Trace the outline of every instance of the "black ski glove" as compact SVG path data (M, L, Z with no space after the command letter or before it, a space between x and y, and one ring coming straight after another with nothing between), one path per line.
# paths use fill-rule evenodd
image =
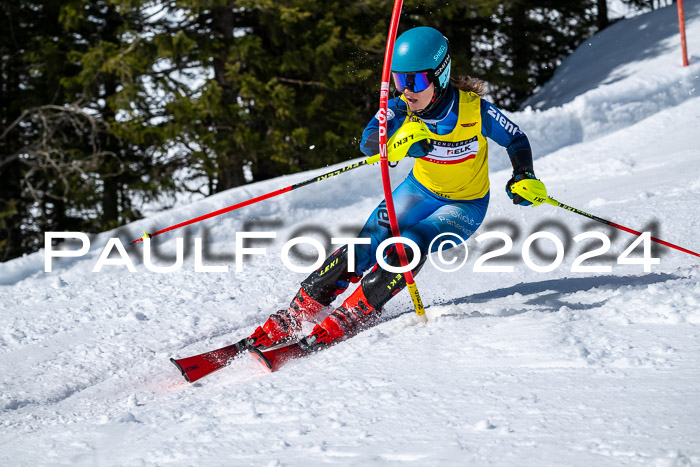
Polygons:
M415 158L421 158L427 155L435 148L430 139L423 139L419 141L412 144L407 153L407 156Z
M521 172L523 173L514 174L511 178L507 183L505 187L506 192L515 205L528 206L532 205L531 202L526 200L519 195L515 194L511 191L511 186L515 183L521 180L526 179L533 179L537 180L534 174L529 172Z

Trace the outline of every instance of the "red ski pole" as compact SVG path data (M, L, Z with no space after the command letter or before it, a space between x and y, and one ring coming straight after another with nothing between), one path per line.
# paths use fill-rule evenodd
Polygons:
M132 244L140 242L145 238L149 238L189 225L227 213L288 192L307 185L336 176L362 166L370 165L381 161L378 153L363 160L324 174L239 203L209 213L177 224L157 231L150 234L146 232L144 236L133 241ZM405 157L411 144L422 140L429 139L430 135L425 126L416 122L411 122L401 127L392 137L389 142L389 160L397 161Z
M632 234L637 236L641 236L642 232L637 231L613 222L588 213L562 203L548 196L546 203L559 207L591 219L595 221L618 229ZM650 240L655 242L683 252L700 258L700 254L663 240L650 236Z
M140 242L145 238L149 238L189 225L214 217L233 211L282 194L307 185L323 180L327 179L348 171L368 164L369 158L359 162L349 165L337 170L286 187L221 209L177 224L157 231L150 234L146 232L144 236L133 241L132 244Z
M545 203L561 208L588 218L600 223L613 227L638 236L642 236L642 232L637 231L578 209L564 204L549 196L544 185L541 181L533 179L524 179L512 185L511 189L513 193L518 194L530 202L535 206ZM650 236L650 240L700 258L700 254L663 240Z

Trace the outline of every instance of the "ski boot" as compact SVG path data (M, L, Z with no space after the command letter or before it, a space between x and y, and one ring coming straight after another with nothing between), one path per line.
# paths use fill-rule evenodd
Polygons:
M300 289L288 308L272 314L264 324L256 329L254 333L248 338L248 346L251 347L264 349L282 344L293 340L301 330L301 322L313 320L324 308L328 307L335 297L345 291L351 282L358 282L361 276L347 272L347 255L348 247L344 246L328 257L321 267L303 281Z
M252 335L248 337L248 346L258 348L267 348L285 343L291 340L295 334L301 331L301 322L305 319L309 319L319 313L326 306L311 298L302 287L297 294L291 303L288 309L279 310L271 315L263 325L258 327Z
M323 349L331 345L345 336L349 337L359 332L361 326L374 320L381 314L381 309L376 309L369 304L361 285L344 302L319 324L315 326L311 334L299 341L299 346L308 353Z
M405 287L406 281L403 273L392 273L376 266L363 278L359 287L336 309L319 325L315 326L311 334L299 341L300 347L307 352L313 352L327 347L344 338L350 337L373 325L379 317L385 304ZM387 263L393 265L399 265L398 255L394 252L388 255ZM424 264L428 256L423 256L412 273L416 274Z

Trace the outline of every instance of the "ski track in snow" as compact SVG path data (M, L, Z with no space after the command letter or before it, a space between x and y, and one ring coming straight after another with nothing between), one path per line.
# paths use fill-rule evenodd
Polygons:
M529 209L511 206L501 189L510 175L505 152L491 145L491 205L481 232L504 231L513 237L512 273L472 273L476 258L501 244L468 240L469 257L461 273L443 273L428 263L417 279L430 322L418 325L406 293L388 303L382 323L313 357L290 362L277 373L266 375L252 359L241 358L226 369L193 384L186 384L168 358L188 356L235 342L290 300L304 275L287 272L279 259L283 242L320 220L333 236L353 236L382 196L379 170L365 168L191 227L190 237L209 235L211 253L230 269L225 273L196 273L192 256L176 274L149 273L139 257L142 246L128 247L138 272L112 266L91 272L108 238L119 235L125 245L145 229L151 231L329 171L325 168L235 189L92 238L92 248L84 258L54 260L52 273L43 273L44 252L0 264L0 372L0 465L307 465L313 463L352 465L627 465L686 466L700 464L700 270L697 258L662 247L651 249L662 261L647 273L638 265L616 265L615 259L634 238L550 205ZM531 108L511 116L530 136L537 156L536 169L553 198L636 230L655 225L655 236L700 251L700 154L694 141L700 121L699 69L700 1L685 1L691 67L681 69L673 6L620 22L584 44L530 102ZM566 245L563 263L551 273L535 273L518 258L526 236L541 229L557 234ZM267 244L268 254L247 260L241 272L234 271L235 231L275 230L279 238ZM600 245L599 241L572 242L576 234L593 230L606 233L613 242L608 255L583 265L612 265L610 273L570 271L577 256ZM176 232L154 240L162 254L174 256ZM391 173L395 184L411 169L404 161ZM546 255L554 249L541 240Z

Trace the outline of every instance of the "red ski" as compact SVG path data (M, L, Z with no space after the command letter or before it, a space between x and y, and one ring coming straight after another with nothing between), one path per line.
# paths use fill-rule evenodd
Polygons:
M191 383L211 373L227 366L239 355L244 354L246 350L259 360L268 371L276 371L285 361L307 354L295 343L288 343L274 349L264 351L247 348L247 338L233 344L222 348L186 358L178 359L171 358L170 361L179 369L186 381Z
M310 354L303 350L298 343L294 343L273 350L261 351L260 349L252 348L247 349L250 354L257 359L268 372L276 371L285 363L290 360L308 355Z
M216 350L214 350L190 357L179 359L170 358L170 360L181 372L186 381L191 383L211 373L229 365L233 359L246 350L247 338L236 343Z
M333 340L326 330L317 324L311 335L297 342L290 342L291 337L285 342L278 342L276 346L262 350L262 346L252 347L248 344L253 338L248 338L226 347L191 357L177 360L170 358L181 372L186 381L193 382L210 373L225 367L242 352L246 351L256 358L268 372L276 371L289 360L305 356L326 348L338 342Z

